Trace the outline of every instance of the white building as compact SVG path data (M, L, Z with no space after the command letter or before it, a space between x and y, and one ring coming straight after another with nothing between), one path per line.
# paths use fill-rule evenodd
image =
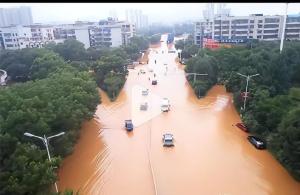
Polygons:
M36 47L40 48L44 46L46 44L54 40L54 30L53 26L49 25L35 24L36 25L24 26L25 27L29 27L31 30L31 35L29 47L31 48Z
M31 29L28 27L23 27L19 25L18 26L14 26L2 27L0 29L1 36L3 41L3 48L6 49L16 50L17 49L28 48L31 36Z
M286 39L293 40L300 40L300 13L298 14L292 15L288 15L286 23L285 36Z
M280 40L282 32L284 16L277 15L273 16L265 16L262 14L253 14L249 16L215 16L213 21L205 20L195 23L195 42L197 45L201 45L201 38L208 38L221 41L219 42L243 42L248 39L270 40ZM287 16L286 31L286 39L295 39L300 40L299 33L300 35L300 15Z
M90 39L90 29L96 26L96 24L95 23L83 22L77 22L74 24L70 24L58 25L54 27L54 32L55 42L58 43L58 42L62 42L67 39L75 39L80 42L84 44L85 49L89 48L91 46Z
M135 27L134 25L124 21L118 21L111 18L107 19L109 20L100 20L99 25L90 29L90 38L91 46L94 47L100 47L104 46L113 47L118 47L122 45L127 45L129 42L130 38L134 36L135 32Z
M214 14L214 4L211 3L207 5L207 9L203 11L203 20L195 23L194 36L195 45L196 44L201 46L203 38L207 38L217 40L221 42L244 42L248 39L271 40L280 40L282 33L284 16L279 15L271 16L265 16L262 14L253 14L249 16L230 16L230 9L225 9L225 4L218 4L217 14ZM287 39L300 40L300 13L297 15L290 15L287 17L285 37Z
M31 9L30 7L22 6L18 8L0 8L0 27L6 26L17 25L29 25L33 24Z
M15 25L11 26L3 27L0 28L0 32L2 39L2 44L4 49L9 49L16 50L14 49L32 48L36 47L40 48L44 47L44 45L54 40L53 27L48 25L42 25L38 24L36 25L31 25L27 26Z
M143 15L141 10L134 10L130 9L132 10L126 10L126 21L128 21L130 23L135 24L136 28L143 28L148 26L148 16L144 15Z

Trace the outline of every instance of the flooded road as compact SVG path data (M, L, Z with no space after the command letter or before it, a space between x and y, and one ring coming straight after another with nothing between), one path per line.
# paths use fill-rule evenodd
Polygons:
M79 190L81 194L102 194L117 195L121 194L140 195L181 195L186 194L245 195L263 194L300 195L300 183L295 181L288 173L272 156L269 152L257 150L248 142L246 134L233 125L241 120L232 103L232 96L226 92L224 86L215 86L208 93L206 97L198 100L186 80L183 68L175 62L176 53L168 53L168 48L171 49L172 45L167 46L164 41L160 47L152 48L149 54L149 65L140 66L130 72L124 88L115 102L110 102L105 94L101 92L102 104L98 106L95 119L84 124L81 133L81 137L75 147L73 154L66 158L59 172L59 178L58 185L60 190L68 188ZM175 139L175 148L163 148L162 143L162 135L167 132L173 134ZM163 97L170 99L171 108L170 112L162 113L160 106ZM134 126L133 132L127 133L124 127L124 119L132 119ZM147 111L140 111L140 104L145 101L149 103ZM149 88L149 96L142 96L141 92L142 88ZM151 85L151 79L157 79L158 85ZM147 74L138 74L139 69L144 69ZM161 38L166 41L166 35ZM147 71L153 69L153 73Z

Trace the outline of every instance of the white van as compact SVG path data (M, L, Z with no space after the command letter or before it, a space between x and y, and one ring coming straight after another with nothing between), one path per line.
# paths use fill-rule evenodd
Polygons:
M163 112L168 112L170 109L170 102L167 98L163 98L162 102L161 109Z

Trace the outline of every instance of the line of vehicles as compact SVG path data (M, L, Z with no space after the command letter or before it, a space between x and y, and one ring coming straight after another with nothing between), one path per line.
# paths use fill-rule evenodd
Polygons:
M260 149L266 149L266 142L259 138L259 137L251 135L250 134L247 138L248 140L255 148ZM242 123L237 123L236 126L237 127L243 131L247 133L249 132L248 128Z
M164 134L162 140L163 142L163 146L167 147L174 146L174 139L172 134L168 133ZM162 112L166 112L170 111L170 102L168 98L163 98L162 101L161 106L161 110ZM131 130L132 132L134 128L133 123L131 119L127 119L129 120L125 120L125 129L130 132ZM143 111L147 111L148 107L148 102L144 101L140 104L140 110ZM149 93L149 89L145 88L143 88L142 91L142 96L147 96Z
M247 136L248 141L257 149L266 149L266 142L260 138L256 136L252 135L248 135L250 136ZM173 144L174 139L172 134L168 133L164 134L163 135L163 139L162 137L163 145L164 146L174 146L174 142ZM161 110L162 112L166 112L170 111L170 102L168 98L163 98L162 101L161 106ZM134 127L133 126L132 120L125 120L125 127L127 131L132 131ZM247 133L249 133L249 131L245 124L241 123L236 123L236 127ZM148 104L146 101L142 101L140 105L140 110L143 111L147 111L148 109ZM142 96L147 96L149 93L149 89L145 88L143 89L142 90ZM155 79L155 75L154 73L154 77L151 82L152 85L157 85L157 79ZM139 74L145 74L146 72L142 69L140 69ZM168 53L175 53L175 51L173 50L169 50ZM184 59L182 59L180 63L185 64ZM149 72L153 72L153 68L149 68ZM168 64L163 64L166 65Z

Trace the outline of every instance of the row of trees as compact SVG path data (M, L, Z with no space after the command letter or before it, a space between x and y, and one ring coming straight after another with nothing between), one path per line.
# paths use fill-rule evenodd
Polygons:
M50 187L56 179L56 169L60 164L61 158L71 152L81 124L84 120L92 118L99 101L99 97L95 81L88 72L78 70L65 62L62 58L50 51L45 51L43 55L33 60L33 64L30 73L32 81L22 83L18 83L8 87L0 89L0 194L47 194ZM40 136L47 135L52 135L63 131L67 133L63 136L51 141L49 148L54 157L51 162L48 161L47 154L43 144L40 140L29 139L23 135L27 131Z
M176 41L175 46L176 49L178 50L178 49L182 50L181 53L181 57L182 59L186 59L190 58L194 56L198 53L199 48L198 46L194 44L194 40L192 35L189 35L187 39L186 40L182 40Z
M0 52L0 68L6 70L12 82L9 86L0 89L0 194L6 195L27 194L48 194L53 183L57 180L56 171L60 164L63 157L71 153L82 122L92 118L96 108L100 101L97 85L104 89L112 99L115 99L125 82L127 70L124 66L130 60L136 60L136 53L140 55L140 51L148 48L149 41L142 37L134 37L128 46L119 48L85 49L82 43L75 40L67 40L61 44L50 44L43 48L31 48L13 51L5 50ZM52 140L49 147L52 157L52 162L48 161L46 150L41 140L30 139L23 134L28 131L33 134L50 136L65 131L65 135ZM73 194L70 190L64 194Z
M295 41L286 43L281 55L279 51L279 42L261 42L228 49L222 48L215 51L205 50L200 50L196 56L187 61L186 72L208 73L211 76L206 81L208 88L217 83L225 84L227 91L232 92L234 96L234 102L237 108L242 113L242 119L252 133L257 135L264 139L268 142L269 149L273 154L291 173L296 179L300 180L300 101L300 42ZM238 75L237 72L247 75L259 73L260 76L252 78L249 87L250 95L246 105L246 110L241 110L243 103L243 99L240 94L245 91L246 79ZM197 94L196 88L194 88Z
M105 90L113 101L114 100L125 83L127 71L125 65L137 60L141 57L143 51L145 51L149 46L150 42L148 38L135 36L131 39L129 44L125 46L117 48L109 48L105 47L96 49L93 48L85 49L83 44L75 40L67 40L62 44L49 43L44 49L35 48L19 50L16 51L6 50L0 53L0 69L6 69L13 82L23 82L31 80L46 78L49 73L56 71L58 65L68 63L82 71L87 71L89 70L95 72L96 79L98 86ZM63 58L57 58L58 55Z

